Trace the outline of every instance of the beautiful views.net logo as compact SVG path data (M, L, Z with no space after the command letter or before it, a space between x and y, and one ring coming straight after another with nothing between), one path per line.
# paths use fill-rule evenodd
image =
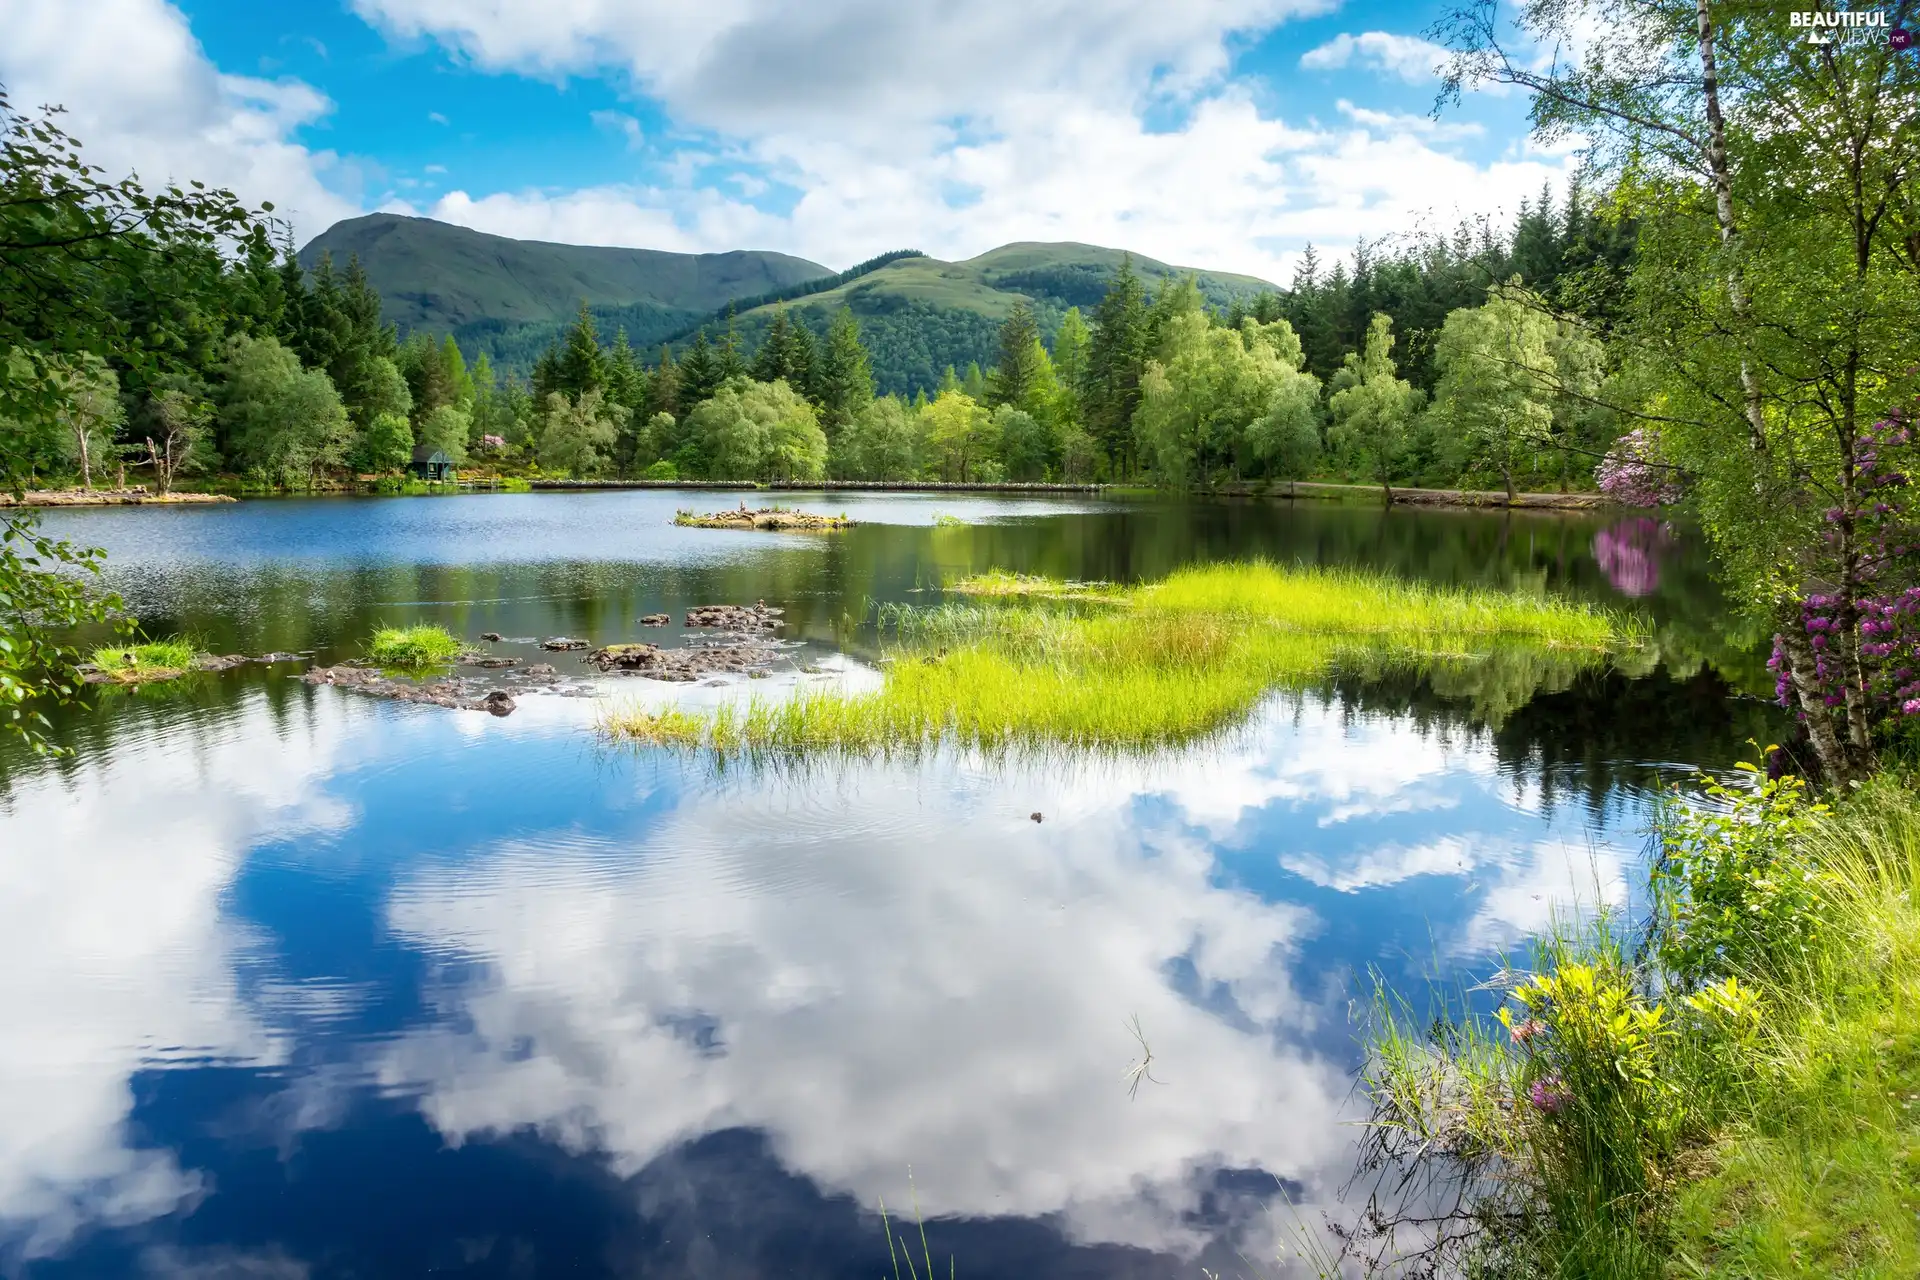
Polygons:
M1911 46L1913 39L1911 32L1892 25L1884 10L1837 10L1833 11L1795 11L1790 14L1790 27L1806 29L1805 42L1817 45L1849 44L1884 41L1896 49L1905 49Z

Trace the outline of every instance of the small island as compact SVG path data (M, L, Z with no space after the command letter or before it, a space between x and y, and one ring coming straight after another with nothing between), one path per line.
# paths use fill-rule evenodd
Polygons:
M679 526L722 529L777 531L836 531L851 528L856 523L845 515L824 515L776 507L749 510L743 502L739 508L702 515L690 510L678 510L673 523Z

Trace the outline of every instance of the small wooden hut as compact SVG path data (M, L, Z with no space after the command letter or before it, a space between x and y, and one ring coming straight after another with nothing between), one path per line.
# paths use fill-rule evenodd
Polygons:
M455 477L454 461L444 451L425 445L420 445L413 448L409 470L416 478L432 483L452 481Z

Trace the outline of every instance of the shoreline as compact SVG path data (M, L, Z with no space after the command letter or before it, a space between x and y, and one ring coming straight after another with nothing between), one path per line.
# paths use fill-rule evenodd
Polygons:
M0 507L56 508L60 507L123 505L190 505L234 502L239 500L229 495L178 491L163 494L151 493L141 486L122 489L70 490L50 490L28 491L22 495L0 493Z
M1310 481L1232 483L1209 489L1163 490L1140 484L1101 483L882 481L755 482L531 479L523 492L591 492L624 490L799 493L885 493L1125 496L1147 493L1181 496L1357 503L1386 507L1380 486ZM246 497L313 496L451 496L386 494L343 488L305 493L241 495L177 490L161 495L137 486L121 489L27 491L22 497L0 492L0 507L54 508L124 505L190 505L237 502ZM1584 512L1613 509L1620 505L1596 492L1516 493L1511 500L1501 491L1395 487L1391 506L1473 510L1534 510ZM481 483L462 484L459 490L471 493L500 492Z
M772 492L1025 493L1066 493L1098 495L1149 492L1202 497L1241 497L1333 501L1361 500L1385 506L1380 486L1306 481L1230 484L1215 488L1178 491L1131 483L953 482L876 481L781 481L768 483L711 481L531 480L533 491L662 490L762 491ZM1495 508L1585 511L1619 506L1604 494L1593 492L1551 493L1516 493L1510 502L1503 491L1487 491L1394 487L1392 505L1478 509Z

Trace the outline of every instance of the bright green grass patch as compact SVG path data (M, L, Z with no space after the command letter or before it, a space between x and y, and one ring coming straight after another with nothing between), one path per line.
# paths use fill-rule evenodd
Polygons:
M190 639L174 639L96 648L90 656L90 661L98 670L123 682L174 678L188 671L199 652Z
M1015 748L1150 749L1178 746L1239 723L1270 689L1309 684L1340 668L1377 670L1408 662L1461 670L1517 646L1530 647L1568 668L1604 660L1609 647L1631 637L1625 623L1583 606L1498 592L1420 587L1381 577L1251 563L1182 571L1159 585L1129 588L997 574L965 579L951 589L988 602L881 610L881 627L893 633L883 688L875 692L803 691L785 699L759 699L701 714L618 709L604 716L601 729L614 738L716 749L870 753L951 743L984 750Z
M452 662L467 646L442 627L431 625L416 625L409 627L381 627L376 630L367 647L367 658L381 667L418 668L443 665Z

